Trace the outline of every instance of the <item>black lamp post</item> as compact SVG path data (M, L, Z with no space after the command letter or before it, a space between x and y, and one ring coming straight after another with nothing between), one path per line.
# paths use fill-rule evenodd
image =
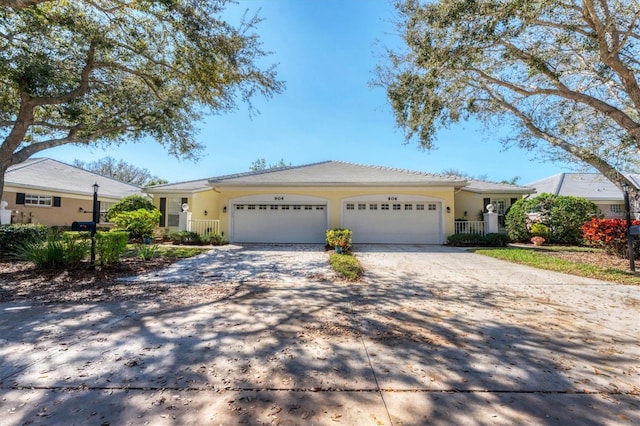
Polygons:
M99 186L96 181L93 186L93 207L92 211L93 215L93 225L91 233L91 258L90 260L92 265L95 264L95 237L97 225L99 222L100 212L98 198L98 192Z
M631 213L629 197L629 190L628 185L626 182L622 184L622 188L624 197L625 210L626 216L626 229L627 233L628 253L630 265L630 270L635 272L635 258L633 246L633 241L631 233Z

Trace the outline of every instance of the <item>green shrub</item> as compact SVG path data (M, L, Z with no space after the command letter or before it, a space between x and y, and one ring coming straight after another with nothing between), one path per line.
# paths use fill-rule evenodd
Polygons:
M131 195L123 198L109 208L107 212L106 217L108 221L113 221L113 217L121 213L134 211L142 209L152 211L157 210L150 199L146 197L138 195Z
M349 229L342 229L338 228L336 229L331 229L326 231L326 238L327 244L333 248L337 247L341 247L344 252L346 252L350 250L352 243L352 231Z
M599 215L598 207L592 202L583 198L568 196L557 196L552 194L544 193L536 197L519 200L511 206L505 217L507 231L512 241L528 242L533 235L531 226L536 222L548 227L548 235L542 235L550 243L581 245L582 239L582 224ZM535 219L530 219L529 214L535 214Z
M120 231L112 231L110 232L97 232L95 236L95 241L96 263L99 265L109 265L119 263L123 254L126 250L129 236L128 232Z
M356 257L350 254L346 254L332 253L329 260L331 267L345 278L349 280L356 280L361 276L363 271L361 266Z
M492 246L499 247L506 246L510 240L508 235L505 234L495 233L484 235L477 233L461 233L457 234L454 234L448 237L448 244L455 246Z
M537 236L547 238L549 234L549 227L541 223L532 223L530 232L532 236Z
M27 245L41 243L47 239L48 229L43 225L26 224L24 225L14 224L12 225L4 225L0 226L0 257L6 259L19 258L21 255L21 249Z
M145 237L151 236L157 227L161 213L159 210L153 210L139 209L134 211L127 211L116 214L111 219L117 226L118 228L126 230L129 232L131 238L135 240L141 240Z
M87 257L90 249L90 240L75 238L75 236L63 235L62 237L50 236L46 241L37 243L28 243L20 249L20 257L25 260L32 261L37 268L50 267L73 267L79 265L82 260Z
M484 239L487 246L496 247L506 247L510 240L509 235L502 233L489 233L484 236Z
M223 235L216 233L206 234L201 240L207 244L210 244L215 246L224 245L228 244L229 242Z
M194 232L186 231L175 231L169 233L169 238L172 243L178 245L202 245L202 240L200 235Z
M158 257L159 253L159 246L156 244L150 245L152 244L138 244L136 247L136 252L138 257L145 261L147 261Z

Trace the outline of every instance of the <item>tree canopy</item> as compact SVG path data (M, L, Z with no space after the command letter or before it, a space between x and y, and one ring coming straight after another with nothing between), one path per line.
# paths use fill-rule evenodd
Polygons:
M640 150L640 88L637 77L640 67L640 0L476 0L442 0L438 1L400 0L396 3L399 14L398 27L404 42L402 48L388 51L388 62L379 67L376 84L385 87L399 126L405 128L407 140L418 140L423 148L431 148L438 129L472 117L478 118L494 131L497 126L513 129L503 142L529 149L540 148L552 157L588 164L619 186L626 182L633 189L633 183L622 174L637 168Z
M196 158L201 145L196 139L196 124L206 113L220 113L235 109L238 98L249 104L256 94L270 97L284 89L273 67L260 68L268 53L263 50L256 32L257 17L245 17L235 26L225 21L227 0L169 0L165 1L135 0L123 2L117 0L53 1L5 1L0 4L0 43L0 192L7 167L21 162L40 151L66 144L94 145L127 142L150 138L164 146L170 154L186 158Z
M263 158L258 158L257 160L253 161L250 167L250 171L254 172L285 167L291 166L291 163L287 164L282 158L276 163L269 163L268 166L266 160Z
M135 166L122 160L118 161L112 157L108 156L93 162L85 162L75 159L72 165L103 176L112 178L123 182L142 187L160 183L161 182L166 183L168 182L156 176L152 176L149 170Z

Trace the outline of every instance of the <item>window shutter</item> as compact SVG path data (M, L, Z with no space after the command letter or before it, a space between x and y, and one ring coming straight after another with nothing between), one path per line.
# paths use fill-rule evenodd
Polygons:
M159 209L161 213L161 215L159 221L159 226L161 227L165 227L166 221L166 199L167 198L164 197L160 198L160 204Z
M188 198L181 198L181 204L189 203L188 202Z
M25 193L16 193L16 204L19 205L24 205L25 203Z
M56 207L61 207L61 197L55 197L54 195L53 200L53 206Z
M483 212L488 212L488 210L486 208L487 205L491 203L491 199L489 198L483 198L483 204L482 208Z

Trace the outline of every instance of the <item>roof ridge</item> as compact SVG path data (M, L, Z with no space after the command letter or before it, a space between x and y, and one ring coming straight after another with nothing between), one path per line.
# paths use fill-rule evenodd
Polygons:
M328 160L319 162L301 165L293 166L284 166L280 167L268 168L262 170L243 172L225 175L220 176L212 177L207 180L211 181L216 181L221 180L232 179L249 176L256 176L276 172L303 168L317 165L332 162L332 160Z
M13 171L19 170L28 167L44 162L50 162L60 164L67 167L73 168L92 175L94 177L98 177L102 179L107 179L111 181L130 186L139 189L141 188L130 183L126 182L110 177L99 174L65 162L48 157L39 157L37 158L30 158L21 163L19 163L15 166L20 166L22 167L17 167L12 170ZM28 161L33 160L35 161Z
M562 173L561 172L560 177L554 191L554 195L559 195L561 189L565 179L566 175L566 173Z
M199 178L201 179L196 179L181 181L165 183L166 184L160 184L149 186L143 187L146 188L159 188L165 186L170 186L182 184L195 182L200 181L207 181L211 179L212 178Z
M395 172L400 172L408 174L423 176L432 177L452 178L456 178L467 181L468 179L462 177L451 175L446 175L439 173L434 173L414 170L388 166L380 166L368 165L350 162L340 161L337 160L333 162L355 166L367 168L372 169L385 170Z

